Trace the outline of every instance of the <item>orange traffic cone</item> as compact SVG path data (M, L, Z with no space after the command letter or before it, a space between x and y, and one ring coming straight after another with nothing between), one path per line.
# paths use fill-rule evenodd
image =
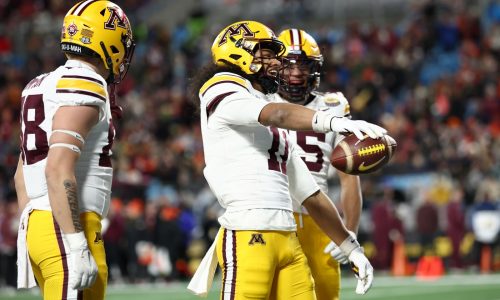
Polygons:
M480 267L481 273L490 273L491 269L492 261L492 253L491 246L489 245L483 245L482 250L481 248Z
M437 279L444 274L444 265L442 259L438 256L423 256L419 261L417 267L416 274L417 278L424 280L432 280Z
M402 239L398 239L394 241L394 248L392 266L392 274L395 276L405 276L406 274L406 269L407 261L404 242Z

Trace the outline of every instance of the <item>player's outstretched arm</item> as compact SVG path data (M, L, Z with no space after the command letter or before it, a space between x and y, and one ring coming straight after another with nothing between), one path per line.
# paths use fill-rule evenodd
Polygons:
M45 173L47 182L50 203L54 217L63 232L63 237L69 248L71 257L73 261L73 274L70 281L71 288L82 289L92 286L95 281L97 274L97 265L89 250L80 220L77 183L75 176L75 166L88 133L96 123L99 117L98 107L92 106L59 107L54 116L52 134L49 143L49 148Z
M337 210L326 194L319 191L309 197L302 203L306 208L311 216L318 225L339 247L351 263L356 271L356 275L358 282L356 289L356 293L361 294L365 294L371 287L373 279L373 268L363 252L357 240L351 236L342 222Z
M386 130L380 126L363 121L350 119L345 117L340 117L327 111L315 111L300 105L288 103L268 103L261 111L259 117L259 122L264 125L299 131L308 131L312 130L318 132L331 132L346 133L353 132L359 139L363 139L365 134L373 138L381 137L386 134Z
M299 105L288 103L270 103L265 105L260 114L259 119L260 123L266 126L271 126L293 130L313 130L312 123L313 117L316 111Z

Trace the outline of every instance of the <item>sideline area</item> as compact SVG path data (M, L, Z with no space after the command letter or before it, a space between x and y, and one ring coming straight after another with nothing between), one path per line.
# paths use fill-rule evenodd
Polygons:
M374 287L362 298L375 300L390 299L396 299L415 300L419 299L434 300L448 299L461 300L471 299L480 300L500 300L500 273L486 275L476 274L466 274L448 275L434 281L423 281L413 277L407 277L375 276ZM147 300L163 300L167 299L184 300L206 299L211 300L218 299L219 280L215 280L212 291L207 298L200 298L190 294L186 289L187 282L145 284L131 285L122 284L109 286L107 300L127 300L138 299L142 296L147 296ZM40 299L39 293L8 291L3 288L0 292L0 299L31 300ZM343 300L361 299L354 292L355 282L354 278L343 278L341 295Z

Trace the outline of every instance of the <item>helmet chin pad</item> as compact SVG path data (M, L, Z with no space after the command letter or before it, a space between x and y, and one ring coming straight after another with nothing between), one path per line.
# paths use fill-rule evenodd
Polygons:
M293 85L283 84L279 86L279 94L287 100L287 101L296 103L297 102L303 102L308 96L311 91L311 89L304 85Z
M263 91L261 91L265 94L272 94L277 92L279 87L279 82L277 78L270 76L268 76L260 72L258 74L254 74L255 79L259 84L262 87Z

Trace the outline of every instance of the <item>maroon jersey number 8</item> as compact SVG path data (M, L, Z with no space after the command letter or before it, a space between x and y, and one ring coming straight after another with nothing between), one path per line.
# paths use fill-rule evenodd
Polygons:
M49 150L47 132L42 129L40 125L45 119L43 96L40 94L24 96L22 102L22 110L21 121L24 125L24 129L21 136L21 143L22 157L25 164L30 165L38 162L46 158ZM114 127L111 121L108 133L108 142L102 149L99 161L99 166L107 167L111 167L111 161L109 155L109 153L113 143L115 132ZM28 149L28 136L33 134L34 142L34 149ZM31 109L33 113L29 113Z
M47 133L39 125L44 121L45 117L43 95L39 94L34 95L29 95L22 98L22 110L21 121L24 125L24 129L21 138L22 145L21 146L23 160L28 166L44 159L47 155L49 147L48 146ZM34 149L28 149L28 135L33 135L34 141Z

